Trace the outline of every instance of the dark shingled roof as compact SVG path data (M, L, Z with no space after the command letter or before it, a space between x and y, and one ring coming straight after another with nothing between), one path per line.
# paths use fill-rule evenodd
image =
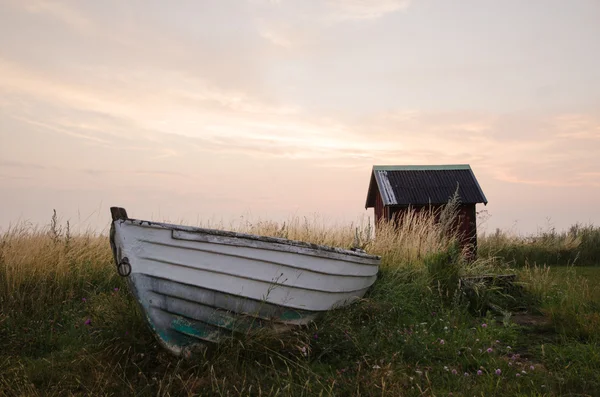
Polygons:
M444 204L453 196L457 188L461 203L467 204L480 203L487 204L487 200L469 165L414 165L410 166L373 166L366 204L366 208L375 207L377 186L385 206L396 206L438 204Z

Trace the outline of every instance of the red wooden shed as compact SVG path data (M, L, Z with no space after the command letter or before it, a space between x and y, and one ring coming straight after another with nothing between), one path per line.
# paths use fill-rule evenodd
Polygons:
M418 211L423 209L438 208L446 203L458 192L460 202L459 217L458 221L463 244L471 243L475 253L477 242L476 215L476 204L481 203L487 204L487 200L470 166L466 164L457 164L453 165L402 165L374 166L372 170L365 208L374 208L376 228L377 233L377 224L382 220L392 221L410 208Z

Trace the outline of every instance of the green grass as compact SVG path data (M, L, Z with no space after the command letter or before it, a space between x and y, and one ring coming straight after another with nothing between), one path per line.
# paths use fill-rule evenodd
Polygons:
M345 309L328 312L312 324L284 334L270 335L265 332L232 338L203 355L187 360L176 359L159 346L123 279L117 276L105 236L69 236L44 230L11 230L0 239L0 396L122 396L214 396L387 396L525 396L600 395L600 267L520 267L516 270L521 288L507 291L483 285L467 296L455 286L459 276L492 272L512 272L505 262L486 257L469 264L438 231L413 226L381 239L364 243L368 251L384 255L379 278L363 300ZM318 240L325 243L334 236L337 245L346 246L356 237L353 228L344 231L317 231ZM272 232L311 239L310 226L297 229L274 227ZM412 244L416 241L432 241L415 251Z

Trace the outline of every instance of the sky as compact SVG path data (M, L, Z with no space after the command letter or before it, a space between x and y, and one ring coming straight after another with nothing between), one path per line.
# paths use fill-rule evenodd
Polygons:
M600 224L600 4L597 0L465 0L458 2L443 0L187 0L173 1L143 0L0 0L0 231L22 221L41 225L49 223L54 209L77 230L108 228L110 206L124 206L131 217L189 224L230 223L245 219L283 220L291 216L316 216L327 222L346 223L373 216L373 209L364 209L372 165L470 164L489 202L481 205L480 232L501 229L525 235L554 227L560 231L575 223Z

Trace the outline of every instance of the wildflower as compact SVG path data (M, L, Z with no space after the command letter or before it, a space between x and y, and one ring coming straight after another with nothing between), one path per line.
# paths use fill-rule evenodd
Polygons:
M442 345L446 344L445 343L445 342L442 338L440 341L441 346Z
M535 368L532 364L530 367L530 371L531 369L533 371Z
M481 341L477 338L476 341L477 342Z
M512 349L511 346L507 346L507 348L506 346L507 350L511 350Z
M448 330L448 327L446 326L445 325L444 330Z
M495 373L497 374L495 375L501 375L502 372L501 369L497 368L499 369L496 369Z
M521 373L526 374L528 373L524 370L522 370Z
M500 341L498 340L496 340L495 343L500 343Z
M87 325L91 325L91 319L88 318L88 320L87 318L84 324Z
M316 333L315 332L314 337L315 340L318 339L318 334Z
M446 366L444 366L444 370L447 371L449 371L449 368Z
M118 292L119 290L118 286L117 288L116 286L114 289L115 292Z
M484 373L480 370L478 370L477 373L478 376L480 376Z
M378 365L375 365L371 368L375 369L379 369L382 368Z
M488 353L492 353L493 351L493 349L492 348L488 348L487 351Z
M452 372L453 375L456 375L457 373L456 369L453 369Z
M508 362L508 365L511 366L513 365L512 362Z
M84 296L82 299L83 302L86 302L86 298Z
M469 373L465 372L464 375L466 377L470 376L469 375Z
M516 375L516 377L520 377L521 376L518 372Z
M487 328L487 324L485 323L484 322L481 326L483 327L481 328Z

